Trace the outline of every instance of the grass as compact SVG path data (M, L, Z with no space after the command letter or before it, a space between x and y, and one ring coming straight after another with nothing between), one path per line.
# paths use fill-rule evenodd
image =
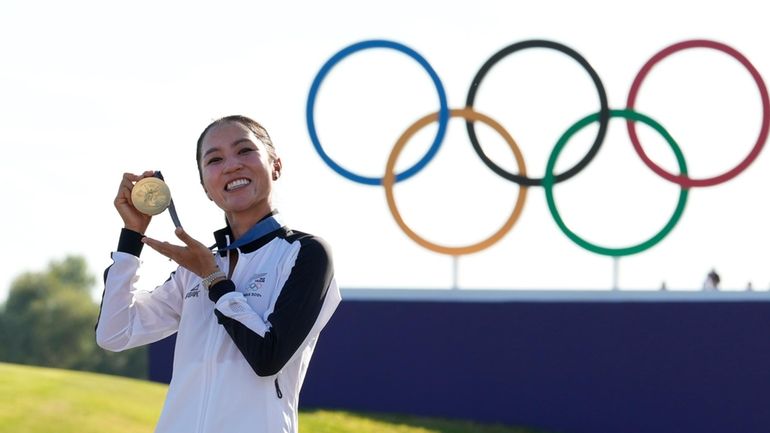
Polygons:
M167 386L146 381L82 372L0 363L0 433L104 433L151 433L158 417L165 397ZM300 433L536 433L532 430L510 427L483 425L467 422L398 415L352 413L345 411L312 410L300 412Z
M150 433L159 415L167 386L132 379L81 372L0 363L0 420L0 433L18 432L37 433L113 432L118 433Z

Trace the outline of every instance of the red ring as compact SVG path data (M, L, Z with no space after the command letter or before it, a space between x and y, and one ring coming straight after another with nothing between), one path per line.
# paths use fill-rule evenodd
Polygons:
M642 82L653 66L666 57L678 51L696 47L711 48L724 52L739 61L751 74L759 89L762 101L763 113L762 124L759 136L751 152L737 166L722 174L710 178L696 179L681 175L671 174L654 163L646 154L639 141L636 131L634 121L628 120L627 127L630 139L636 152L647 166L660 176L685 188L711 186L726 182L739 174L744 170L755 160L762 149L767 138L770 125L770 99L762 77L749 60L736 50L724 44L709 40L689 40L672 45L664 49L651 58L641 69L637 75L628 94L627 105L627 110L633 110L635 100Z

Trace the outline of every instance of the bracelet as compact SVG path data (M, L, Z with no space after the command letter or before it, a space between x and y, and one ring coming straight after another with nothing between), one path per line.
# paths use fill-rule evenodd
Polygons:
M221 279L226 279L226 275L220 270L218 270L205 277L201 280L201 283L206 290L208 290L213 282L216 280Z

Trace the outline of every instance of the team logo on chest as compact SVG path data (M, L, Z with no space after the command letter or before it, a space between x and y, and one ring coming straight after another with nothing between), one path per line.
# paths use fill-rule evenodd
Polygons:
M266 281L267 273L256 273L250 277L247 281L248 282L246 286L243 294L245 297L252 296L258 297L262 297L260 290Z

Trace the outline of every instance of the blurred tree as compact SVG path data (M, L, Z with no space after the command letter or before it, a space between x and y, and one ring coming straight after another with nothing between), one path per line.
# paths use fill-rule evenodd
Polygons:
M81 257L70 256L61 261L52 261L44 272L28 272L21 275L12 282L4 308L0 309L0 361L79 370L85 370L143 378L147 377L147 351L143 348L132 349L121 353L110 353L96 346L94 328L100 307L91 299L90 291L96 279L88 273L85 260Z

